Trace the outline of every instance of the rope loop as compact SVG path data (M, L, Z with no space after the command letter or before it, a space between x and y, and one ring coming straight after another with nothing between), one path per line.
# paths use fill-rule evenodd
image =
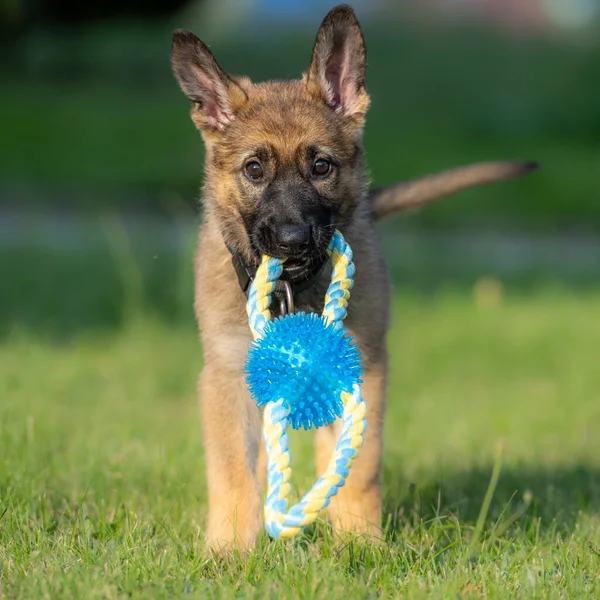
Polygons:
M265 526L269 534L275 538L291 537L316 520L320 512L329 505L331 499L345 483L353 461L364 441L366 407L359 382L355 383L351 389L340 393L343 408L341 432L334 451L325 471L300 501L288 510L288 499L291 492L291 456L289 451L287 430L290 423L291 405L285 398L266 403L263 418L263 436L268 457L267 472L268 487L264 510ZM332 277L325 299L322 317L327 325L342 329L353 284L354 268L352 251L340 232L336 230L327 250L332 262ZM264 331L271 319L270 311L271 295L282 272L283 260L264 256L251 285L246 306L250 329L256 341L269 334Z

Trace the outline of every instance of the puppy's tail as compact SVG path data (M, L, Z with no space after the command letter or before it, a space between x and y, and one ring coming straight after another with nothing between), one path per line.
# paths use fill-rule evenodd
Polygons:
M537 169L538 163L530 161L508 161L506 162L491 162L474 164L431 175L390 186L372 189L369 193L373 218L379 220L396 212L402 212L417 208L434 202L441 198L471 187L520 177Z

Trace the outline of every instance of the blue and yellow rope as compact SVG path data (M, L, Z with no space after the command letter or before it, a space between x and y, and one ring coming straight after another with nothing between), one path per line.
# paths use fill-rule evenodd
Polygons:
M268 488L264 514L266 529L271 536L277 538L291 537L316 520L321 510L329 505L330 500L344 484L349 472L352 462L364 440L366 405L363 399L360 385L355 385L352 393L343 392L341 396L344 406L342 430L335 449L326 470L299 502L287 510L288 498L291 491L291 458L288 447L287 427L289 423L290 407L285 398L267 404L264 411L263 435L268 457ZM328 251L333 267L331 282L326 295L323 316L332 325L340 329L347 312L347 306L353 284L354 268L352 251L340 232L336 231L329 245ZM264 328L271 318L270 311L271 295L282 272L282 260L265 256L252 283L248 297L247 310L250 328L255 339L261 338Z

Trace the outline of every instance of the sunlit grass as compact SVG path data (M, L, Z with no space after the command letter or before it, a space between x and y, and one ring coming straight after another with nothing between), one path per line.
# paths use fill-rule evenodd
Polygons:
M599 372L597 368L600 298L597 292L561 293L541 290L525 296L506 291L490 304L468 291L428 296L399 294L389 337L392 357L384 475L385 509L381 544L363 539L337 543L323 524L290 542L270 542L265 536L249 559L213 560L205 550L202 535L206 510L201 439L195 389L202 356L193 327L170 326L149 317L134 318L120 330L76 335L61 343L44 342L27 330L5 337L0 348L0 589L7 598L152 598L195 597L452 598L456 597L593 598L600 592L600 451ZM304 490L314 477L308 433L294 436L295 488Z

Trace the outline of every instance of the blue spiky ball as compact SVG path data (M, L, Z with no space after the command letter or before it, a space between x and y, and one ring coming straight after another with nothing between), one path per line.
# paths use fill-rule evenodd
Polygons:
M264 329L262 337L251 344L246 361L246 380L252 396L259 407L269 402L285 398L290 404L290 421L294 429L318 427L331 423L343 415L343 405L340 392L352 392L355 384L361 383L362 370L360 352L345 329L328 325L324 318L314 313L299 312L281 317L269 322Z

